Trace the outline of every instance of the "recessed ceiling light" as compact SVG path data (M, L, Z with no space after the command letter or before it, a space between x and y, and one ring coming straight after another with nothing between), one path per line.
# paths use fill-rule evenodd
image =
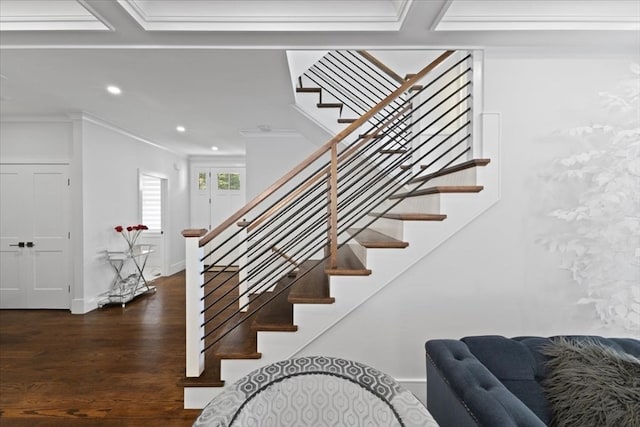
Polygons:
M114 85L110 85L106 88L108 92L114 95L120 95L122 92L120 88Z
M183 126L180 125L176 126L176 130L179 132L185 132L186 130L187 129Z
M216 146L212 146L211 149L213 151L218 151L219 148Z

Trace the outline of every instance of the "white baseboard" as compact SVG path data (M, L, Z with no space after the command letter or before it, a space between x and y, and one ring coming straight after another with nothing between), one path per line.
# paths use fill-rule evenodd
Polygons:
M183 405L184 409L203 409L209 402L209 401L226 389L223 387L184 387L184 403Z
M186 264L185 260L180 261L180 262L170 265L168 274L169 276L177 273L185 269L186 268Z
M71 303L71 314L85 314L98 308L98 299L94 298L89 300L86 300L82 298L73 299Z

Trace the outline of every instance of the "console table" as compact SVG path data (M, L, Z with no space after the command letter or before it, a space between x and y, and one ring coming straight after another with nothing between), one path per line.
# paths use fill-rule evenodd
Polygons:
M114 271L114 276L111 284L111 288L106 298L99 302L99 308L107 304L118 303L125 307L126 303L140 295L156 291L156 287L149 285L143 274L147 261L149 255L154 252L153 245L141 244L133 246L130 250L120 251L106 251L107 259ZM123 270L129 264L133 265L135 271L125 277Z

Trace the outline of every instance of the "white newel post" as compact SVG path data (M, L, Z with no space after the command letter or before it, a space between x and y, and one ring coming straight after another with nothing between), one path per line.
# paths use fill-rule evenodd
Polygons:
M204 351L204 327L202 326L204 321L204 314L202 313L204 306L204 290L202 286L204 282L204 277L201 273L204 269L204 264L202 260L204 252L199 243L200 238L206 233L206 229L189 229L182 232L185 239L186 277L185 283L186 299L186 377L199 377L204 370L205 360Z
M475 50L471 52L473 61L472 66L472 135L471 139L472 148L470 154L470 159L478 159L483 158L484 154L483 143L483 133L482 124L483 126L482 114L484 109L483 100L483 64L484 52L481 50Z

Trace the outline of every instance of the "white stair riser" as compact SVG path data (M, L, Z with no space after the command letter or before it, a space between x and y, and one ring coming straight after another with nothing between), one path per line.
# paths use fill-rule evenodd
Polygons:
M390 210L389 213L421 213L434 214L447 213L442 211L440 199L440 194L430 194L428 195L408 197L401 201ZM397 203L398 199L392 199L385 202L386 207L385 208Z
M411 184L407 186L408 191L416 187L425 188L437 186L467 186L478 185L477 176L477 171L478 167L473 167L455 172L445 175L436 177L429 180L421 186L422 183Z
M355 240L351 240L351 243L348 244L349 247L353 252L362 264L362 265L366 266L367 264L367 259L366 257L367 253L367 249L360 245L355 242Z
M183 405L184 409L201 409L205 407L208 402L216 396L224 391L225 387L185 387L183 394L184 403Z
M402 236L404 235L403 228L405 222L396 220L384 218L380 218L369 227L374 230L398 240L402 240ZM368 219L372 219L374 217L367 217Z

